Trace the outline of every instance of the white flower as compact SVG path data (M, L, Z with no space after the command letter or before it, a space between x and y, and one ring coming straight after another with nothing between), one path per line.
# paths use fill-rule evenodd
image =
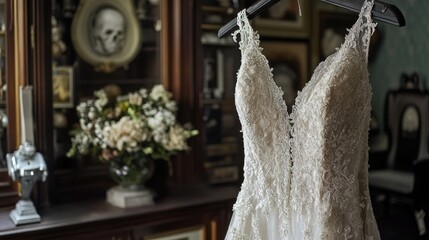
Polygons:
M88 118L91 120L95 119L96 114L95 113L94 111L90 111L88 114Z
M148 123L148 126L154 131L164 130L165 128L163 120L165 120L164 115L162 111L157 111L154 116L147 119Z
M186 142L186 130L181 127L182 126L176 125L172 127L171 127L168 134L168 142L164 145L165 149L170 150L168 151L181 150L187 150L189 147Z
M140 95L144 98L145 98L148 96L148 92L147 89L142 88L142 89L139 90Z
M110 126L106 126L103 130L103 140L109 147L119 149L117 150L121 151L125 150L129 152L133 152L138 150L138 145L139 143L148 139L148 133L144 129L141 122L133 121L129 116L124 116L116 123L111 124Z
M128 95L129 96L129 100L130 104L137 105L139 106L142 105L142 101L143 101L142 97L138 94L137 93L133 93Z
M167 109L173 111L173 112L177 111L177 105L175 101L170 101L165 104L165 105Z
M146 116L152 116L156 114L157 113L157 109L156 109L152 106L152 102L147 102L142 105L142 107L143 111Z
M102 110L104 106L106 106L108 102L108 98L106 92L103 90L98 90L100 91L96 91L94 94L98 99L97 98L94 102L95 109L96 107L98 111L100 111Z
M168 102L171 97L171 93L165 90L164 86L160 84L159 85L155 85L152 89L149 96L154 100L160 100L164 102Z
M160 144L163 145L164 145L168 144L168 136L166 132L164 131L156 131L154 132L153 133L153 138L155 142Z
M151 117L147 119L148 125L151 129L157 129L162 123L158 118L154 117Z
M162 111L163 118L165 123L169 126L171 126L175 124L176 120L175 116L172 112L168 111Z
M76 109L77 109L77 110L79 114L83 114L86 110L86 102L83 102L79 104Z
M107 96L106 92L102 89L101 90L95 91L94 94L96 97L101 99L102 98L107 98Z

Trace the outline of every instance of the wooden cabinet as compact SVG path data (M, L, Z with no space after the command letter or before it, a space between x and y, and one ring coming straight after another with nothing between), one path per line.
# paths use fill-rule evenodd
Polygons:
M240 53L237 45L233 40L231 36L220 39L217 36L217 30L224 24L233 19L240 8L242 8L241 1L198 1L197 5L198 19L196 25L197 39L196 41L197 67L196 81L198 84L198 97L202 120L201 137L203 153L201 155L207 175L207 181L212 184L236 183L240 182L242 173L243 157L242 137L240 131L240 125L236 111L234 101L234 95L236 78L236 74L240 64Z
M202 231L203 239L223 239L231 216L232 205L239 191L236 187L228 186L180 188L175 186L193 186L207 183L206 170L211 170L209 165L224 166L234 166L232 178L227 181L211 181L215 183L237 181L237 175L242 161L238 122L233 101L233 89L239 54L237 46L202 42L202 32L215 32L201 23L204 14L211 12L232 18L231 14L220 12L230 8L208 8L200 1L159 0L159 17L142 23L160 24L160 31L156 33L156 44L142 46L142 55L129 65L129 69L107 74L97 72L74 53L72 44L64 59L55 59L58 65L72 66L75 71L75 104L95 90L107 84L121 84L125 91L161 83L172 93L179 106L179 121L193 123L202 133L196 138L191 140L192 151L172 160L170 182L177 184L169 187L171 192L152 206L132 209L117 209L104 202L105 191L112 185L106 166L84 162L62 161L58 146L58 136L67 137L68 129L55 128L53 118L55 112L66 113L67 120L73 121L73 116L69 115L73 109L53 109L52 49L51 40L52 9L57 12L48 0L17 0L14 6L22 9L13 16L24 16L19 29L11 28L21 33L21 41L15 44L22 47L23 58L19 66L13 68L14 78L23 75L26 81L8 83L8 88L30 83L34 87L35 143L38 150L44 155L49 171L48 183L39 183L34 190L33 199L43 220L42 223L15 227L8 217L12 205L16 200L16 193L0 212L0 239L156 239L173 234ZM223 55L225 60L223 66L225 92L217 91L216 97L204 95L204 63L207 58L204 54ZM204 120L206 109L214 109L219 105L223 127L219 141L207 136L208 130ZM13 150L19 143L19 133L11 140ZM80 1L53 1L63 8L66 3L74 2L76 6ZM69 28L72 19L65 17L62 24ZM12 118L16 123L19 116L13 110L7 109L14 114ZM216 157L217 151L223 151L221 160ZM18 106L16 99L10 99L14 104L12 108ZM221 171L213 174L220 176L227 173ZM232 156L233 161L226 159L225 155ZM143 0L146 4L157 1ZM6 0L10 5L16 1Z
M142 0L112 1L108 2L100 1L72 1L52 0L52 13L49 20L52 16L52 43L46 45L58 46L61 42L67 47L62 50L52 51L51 55L45 56L45 62L52 62L53 70L51 78L53 87L45 86L45 93L53 95L52 102L46 106L38 106L42 112L49 110L53 112L53 119L63 119L63 122L55 121L45 130L53 132L52 146L45 155L49 155L51 169L49 180L51 184L49 201L56 204L86 199L103 197L106 190L114 184L109 175L107 166L93 156L68 158L66 154L71 145L70 133L78 124L76 106L81 102L89 98L94 98L94 92L103 88L123 94L143 88L150 88L156 84L166 84L168 72L167 64L170 55L165 53L170 40L164 32L171 31L169 22L174 15L169 15L169 0L152 1ZM71 69L73 73L71 92L70 104L57 104L61 99L57 96L61 86L57 83L60 79L55 70L61 68ZM123 33L117 36L108 35L107 31L114 31L113 17L110 21L101 17L106 8L105 15L112 12L119 13L119 21L124 19L124 29L120 29ZM121 58L135 38L140 44L133 53L126 54L135 56L130 62L124 65L114 65L115 57ZM87 60L100 56L100 51L104 51L105 65L98 65ZM119 53L115 55L108 51L109 44L116 44ZM83 22L81 27L73 27L79 18ZM88 45L89 51L82 53L82 49ZM122 36L123 42L113 40ZM85 12L90 12L93 16L86 17ZM94 47L95 43L102 47L98 50ZM46 21L46 17L41 17L40 21ZM133 25L133 21L137 21L137 26ZM79 37L81 34L89 37ZM105 28L106 33L102 32Z
M190 142L192 151L173 160L171 181L182 184L195 184L207 181L206 175L215 176L208 178L212 183L237 182L242 160L242 150L238 123L233 100L233 91L239 60L239 51L229 38L226 43L204 42L205 33L215 34L213 26L219 27L221 23L207 27L205 22L209 15L221 17L223 22L234 17L233 13L238 10L236 5L215 7L206 5L205 1L184 1L162 0L157 1L139 0L132 1L138 6L141 2L148 6L155 3L146 17L140 20L144 34L153 36L149 39L143 40L140 52L125 70L123 66L110 73L97 72L95 68L81 59L75 50L71 40L71 28L73 17L81 1L46 1L38 0L24 1L18 0L14 6L12 1L6 1L16 13L14 16L27 16L11 24L14 35L22 37L13 43L22 45L21 61L12 61L20 64L8 72L8 79L15 79L22 75L25 81L8 83L8 88L18 89L18 85L33 84L34 92L35 143L38 151L44 155L49 171L48 184L38 184L34 191L34 201L40 206L61 204L72 201L103 197L105 192L113 183L109 177L107 167L94 161L82 161L66 158L65 153L70 145L69 132L77 121L74 108L54 108L53 87L53 66L68 66L74 69L74 106L97 90L108 84L118 84L125 92L159 83L164 84L172 93L179 106L179 122L190 122L200 130L201 134ZM219 87L217 91L205 94L204 77L208 72L203 70L211 55L224 60L219 66L219 80L223 79L224 88ZM52 36L54 22L62 28L63 34L61 38L67 46L65 53L59 54L52 50L52 43L56 41L56 37ZM11 107L8 111L11 120L18 123L17 105L15 95L7 96ZM11 145L9 152L17 148L20 142L18 125L12 134L8 133ZM220 126L211 129L207 129L209 120L217 117L221 124L220 134L210 134ZM68 121L65 127L58 127L53 120L56 115L62 115ZM11 58L19 56L10 53ZM8 46L13 42L7 41ZM53 15L56 21L52 21Z

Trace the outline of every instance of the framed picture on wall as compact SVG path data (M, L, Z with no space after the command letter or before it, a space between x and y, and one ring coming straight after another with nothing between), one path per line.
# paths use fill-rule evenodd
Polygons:
M73 67L69 66L63 66L59 67L53 67L52 79L53 101L53 108L74 108L74 80Z
M308 80L309 74L309 54L307 42L295 41L261 41L261 46L263 49L263 53L268 60L271 68L273 68L273 78L277 85L282 88L284 94L283 96L289 111L290 111L297 95L297 91L302 89Z
M132 0L123 0L119 1L113 0L93 0L91 1L80 1L79 5L73 19L71 32L72 42L76 51L80 57L88 63L94 66L98 71L105 72L112 72L118 67L126 65L134 59L141 48L142 37L140 24L135 13L135 7Z
M336 51L336 48L340 47L343 42L345 37L347 33L347 29L350 29L356 21L358 15L351 13L343 13L322 11L319 14L318 26L316 26L317 32L316 39L318 39L315 53L317 53L318 61L323 61L327 57Z
M199 227L183 229L184 230L171 231L163 233L151 235L145 237L145 240L204 240L205 238L205 229L203 226L199 226Z
M259 32L261 36L274 37L293 38L297 38L308 37L310 30L309 22L309 18L311 11L309 1L311 0L300 0L302 15L303 16L299 16L299 6L297 1L280 1L256 18L255 18L253 22L255 30Z
M317 41L313 42L313 47L312 51L314 55L312 64L314 68L318 65L318 63L326 59L330 55L335 52L338 47L344 42L346 34L348 33L347 29L350 29L356 21L358 17L357 13L340 12L320 11L314 22L314 28L315 32L313 33ZM371 38L369 54L369 61L375 56L377 47L381 40L381 34L377 27Z

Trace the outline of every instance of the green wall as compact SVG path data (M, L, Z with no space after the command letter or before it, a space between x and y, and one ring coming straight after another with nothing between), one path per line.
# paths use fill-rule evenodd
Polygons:
M400 76L403 72L410 74L415 71L421 75L423 83L429 72L429 1L423 0L389 0L388 2L396 5L404 14L407 26L400 28L381 22L378 25L382 32L383 39L376 56L370 63L369 67L370 75L370 79L373 89L373 97L372 106L379 120L382 120L385 96L388 90L398 88Z

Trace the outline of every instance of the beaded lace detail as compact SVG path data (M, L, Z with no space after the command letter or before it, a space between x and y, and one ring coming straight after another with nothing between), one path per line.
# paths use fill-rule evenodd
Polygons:
M288 221L280 221L287 218L288 214L290 177L290 146L289 135L291 130L288 119L287 108L283 100L283 91L275 83L266 58L262 55L258 37L253 31L243 11L236 19L241 30L239 46L242 52L242 65L237 75L237 80L235 92L235 98L237 110L242 126L245 156L244 173L244 180L240 193L234 206L234 210L238 219L236 229L242 228L241 223L251 218L252 235L254 239L265 239L258 230L259 228L257 218L264 217L266 221L273 212L278 214L281 232L282 240L287 237ZM242 231L234 230L233 239L251 239L244 236ZM236 38L237 31L233 36ZM257 216L256 211L261 214Z
M254 32L249 23L244 11L240 12L237 19L239 30L234 33L234 40L240 34L240 48L242 55L242 64L238 72L235 93L236 106L242 127L245 157L244 172L244 180L234 208L234 214L226 238L233 240L247 240L254 239L267 240L324 239L328 240L345 239L380 239L369 196L368 183L368 135L372 95L368 77L367 64L369 41L376 25L371 18L371 11L374 1L366 0L358 19L349 32L340 48L317 67L310 81L298 95L290 117L282 97L283 92L275 83L268 63L259 46L258 34Z

